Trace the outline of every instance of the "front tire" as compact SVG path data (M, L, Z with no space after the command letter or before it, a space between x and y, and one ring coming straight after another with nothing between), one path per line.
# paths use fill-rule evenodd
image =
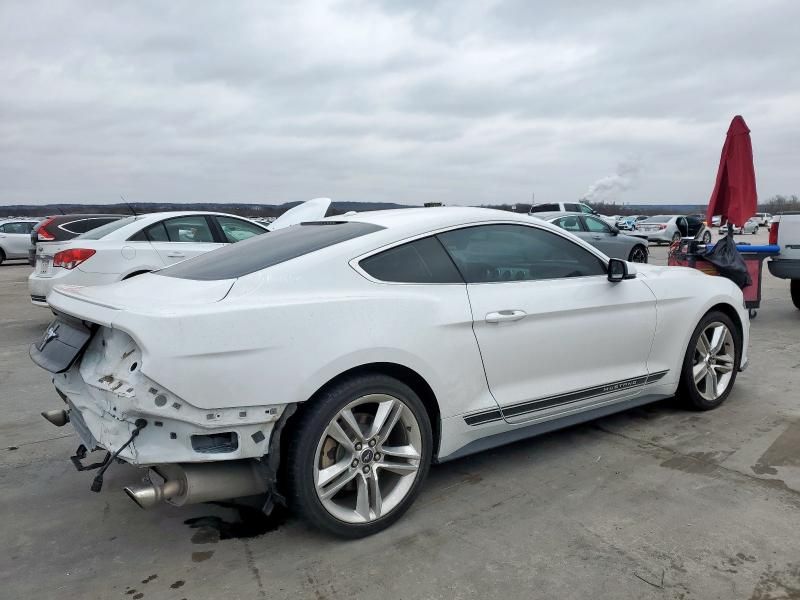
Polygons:
M707 231L703 233L702 239L703 243L707 245L711 243L712 236L710 231Z
M416 393L404 383L387 376L374 374L349 378L324 391L301 408L293 429L287 457L287 485L291 507L314 526L341 537L360 538L376 533L388 527L402 516L418 495L430 466L433 440L431 425L426 409Z
M711 311L700 320L692 335L684 358L679 387L679 395L688 406L695 410L711 410L722 404L731 392L738 372L741 359L741 333L728 315L719 311Z
M800 310L800 280L794 279L790 281L790 292L792 301L796 308Z

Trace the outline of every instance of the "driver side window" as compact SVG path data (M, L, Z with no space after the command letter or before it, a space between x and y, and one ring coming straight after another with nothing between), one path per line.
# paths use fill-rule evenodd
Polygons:
M468 227L442 233L437 236L453 259L467 283L480 283L522 281L606 275L606 268L603 262L587 250L557 234L530 226L503 224Z

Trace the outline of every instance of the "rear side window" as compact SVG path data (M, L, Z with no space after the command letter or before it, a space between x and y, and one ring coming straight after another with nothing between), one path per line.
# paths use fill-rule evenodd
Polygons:
M376 279L387 282L433 284L438 283L464 283L455 266L439 241L434 237L428 237L398 246L364 259L359 264L364 271Z
M570 212L580 212L581 210L579 204L575 203L565 203L564 206L564 210Z
M238 278L327 247L384 229L374 224L344 221L322 221L313 223L305 223L256 236L182 262L157 272L160 275L179 278L205 281Z
M71 233L79 234L87 232L101 226L119 220L116 218L86 218L64 223L58 227Z
M91 230L86 233L80 235L75 239L81 239L96 240L100 239L116 230L136 221L138 217L132 216L131 217L123 218L106 224Z

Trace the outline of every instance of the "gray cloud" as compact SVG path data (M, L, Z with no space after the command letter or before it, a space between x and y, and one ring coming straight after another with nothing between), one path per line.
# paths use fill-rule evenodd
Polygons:
M792 48L800 6L790 0L760 2L599 2L542 3L526 1L424 2L367 1L267 3L138 2L134 3L4 1L0 6L0 203L67 201L103 203L124 195L135 200L279 202L323 195L342 200L441 201L453 204L526 201L534 189L538 200L575 200L633 155L642 167L634 185L611 188L606 199L630 202L705 202L710 193L725 132L733 114L742 114L752 129L760 195L798 191L795 175L800 132L800 54Z

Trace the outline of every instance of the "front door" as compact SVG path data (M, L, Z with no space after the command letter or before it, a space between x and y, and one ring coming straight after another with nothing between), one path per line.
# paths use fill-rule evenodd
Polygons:
M438 234L467 281L474 328L490 389L508 422L522 422L606 401L613 401L636 395L647 381L647 363L656 323L655 297L649 289L637 278L615 283L608 282L605 263L590 251L566 237L533 225L498 224L469 227Z

